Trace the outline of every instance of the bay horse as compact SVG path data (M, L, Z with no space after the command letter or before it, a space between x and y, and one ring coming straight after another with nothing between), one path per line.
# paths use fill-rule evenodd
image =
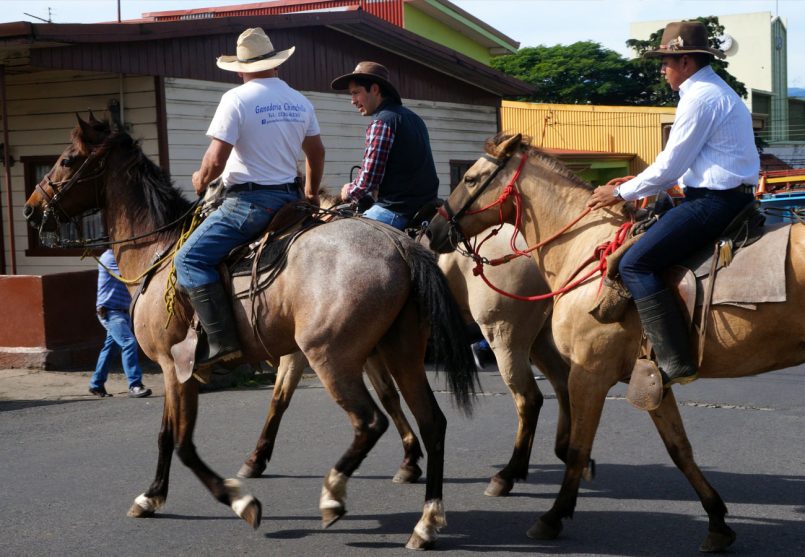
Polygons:
M433 545L439 528L445 524L442 491L446 422L426 378L424 363L427 340L431 331L458 408L470 414L477 375L460 314L431 251L386 227L369 225L361 219L341 219L314 228L298 237L288 249L284 268L266 289L234 304L241 341L250 361L259 361L301 350L312 364L324 388L348 415L355 434L351 445L325 476L319 506L325 528L344 515L347 481L388 426L388 420L378 408L362 380L362 368L369 355L375 353L398 386L419 427L428 457L424 510L406 546L419 550ZM198 406L199 383L195 379L179 382L170 347L185 338L193 311L182 295L175 297L175 314L169 322L165 298L174 247L191 205L126 132L92 118L78 121L69 145L26 202L23 213L31 225L48 235L62 222L95 208L104 211L109 239L123 277L140 277L152 268L145 290L137 293L133 316L135 334L145 354L160 365L164 375L165 393L156 475L149 488L136 498L128 513L132 517L150 517L165 503L173 450L213 495L256 529L261 520L261 504L254 496L240 493L239 480L221 478L202 461L192 441ZM234 292L249 291L250 276L233 278Z
M554 292L569 282L601 243L609 241L627 218L623 205L593 212L585 212L592 188L556 160L524 143L520 135L496 137L487 143L486 153L471 167L430 226L431 247L439 251L451 251L461 238L476 235L503 220L515 224L533 249L531 255L547 284ZM602 324L588 312L596 300L599 284L597 276L582 282L580 286L555 298L551 323L556 346L570 366L571 433L566 470L559 493L551 509L544 513L527 532L531 538L554 539L561 533L563 519L573 515L583 468L589 456L608 390L618 381L630 377L641 342L641 325L633 304L621 322ZM783 303L758 303L755 310L728 305L711 306L700 374L704 378L741 377L794 366L805 361L805 239L805 224L792 225L785 265L787 301ZM733 543L736 533L725 523L726 505L695 463L672 389L666 389L659 407L649 413L671 457L697 493L709 519L708 534L700 549L704 551L721 551ZM576 216L581 217L573 227L565 227Z
M466 321L477 323L495 355L500 375L511 392L518 418L513 451L508 463L492 477L484 493L489 496L504 496L510 493L516 481L526 479L537 424L544 397L535 380L531 365L533 361L550 382L556 394L559 408L554 454L565 462L569 440L569 400L567 380L569 367L556 350L546 322L551 310L550 300L529 303L501 295L473 276L473 260L456 252L439 256L439 266L446 276L451 291ZM248 456L237 474L241 477L252 478L261 476L271 458L280 423L308 363L301 351L281 358L266 421L255 448ZM404 454L403 460L392 480L396 483L413 483L421 476L421 470L417 463L422 454L420 443L402 411L396 389L381 361L371 356L365 365L365 372L401 437ZM505 291L522 296L547 292L547 287L533 264L526 259L517 259L504 266L491 267L486 274L494 284ZM492 260L507 253L513 228L508 225L481 246L481 255ZM322 207L337 202L322 195ZM591 478L594 472L592 461L585 477Z

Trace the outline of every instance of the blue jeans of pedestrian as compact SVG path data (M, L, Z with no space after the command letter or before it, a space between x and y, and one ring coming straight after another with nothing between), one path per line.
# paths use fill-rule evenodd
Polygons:
M107 309L105 317L98 316L99 321L107 332L104 344L99 355L94 373L90 381L90 388L102 388L107 380L109 367L113 358L121 353L123 368L127 378L129 387L142 385L142 373L138 359L138 345L132 330L130 317L127 310L119 310Z
M193 288L216 282L220 278L216 267L229 253L233 248L249 242L264 230L279 209L285 204L299 199L300 195L299 191L267 190L234 192L227 194L221 206L206 218L185 242L176 255L174 261L179 285L185 288Z
M408 223L409 219L402 214L390 210L375 204L364 212L363 216L370 219L382 222L400 230L404 230Z
M710 190L702 188L687 188L682 203L670 210L645 232L639 240L626 252L619 265L621 279L635 300L640 300L663 290L667 287L659 274L665 269L684 260L688 256L705 246L712 245L737 214L752 201L752 195L743 193L736 189L723 191Z

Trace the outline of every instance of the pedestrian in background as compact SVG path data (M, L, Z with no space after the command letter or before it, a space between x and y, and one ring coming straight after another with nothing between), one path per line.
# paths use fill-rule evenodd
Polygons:
M96 309L99 321L107 332L104 344L97 361L95 371L90 381L89 392L99 397L112 396L105 388L110 362L119 352L122 357L123 368L128 381L128 397L141 398L151 395L152 391L142 384L142 373L138 359L138 345L132 330L131 319L129 315L130 295L124 284L109 273L120 274L112 249L108 249L101 255L98 270Z

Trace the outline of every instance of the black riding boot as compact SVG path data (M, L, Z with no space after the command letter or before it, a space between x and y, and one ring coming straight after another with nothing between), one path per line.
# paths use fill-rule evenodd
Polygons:
M666 289L653 295L635 301L645 334L651 343L657 359L657 363L663 378L663 383L666 388L675 383L684 384L695 380L698 375L698 369L692 354L687 328L679 304L672 293Z
M242 354L238 337L229 295L220 282L216 282L202 286L186 289L192 306L198 316L207 338L207 351L200 344L197 353L196 367L200 368L210 366L216 363L223 362L240 358Z

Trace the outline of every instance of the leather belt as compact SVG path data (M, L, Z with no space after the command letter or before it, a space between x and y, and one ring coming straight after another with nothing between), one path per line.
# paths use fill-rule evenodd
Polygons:
M736 189L740 192L746 194L753 195L755 194L756 186L747 184L740 184Z
M295 192L301 187L298 181L293 182L284 184L266 185L250 182L238 184L226 187L226 192L263 191L278 191Z

